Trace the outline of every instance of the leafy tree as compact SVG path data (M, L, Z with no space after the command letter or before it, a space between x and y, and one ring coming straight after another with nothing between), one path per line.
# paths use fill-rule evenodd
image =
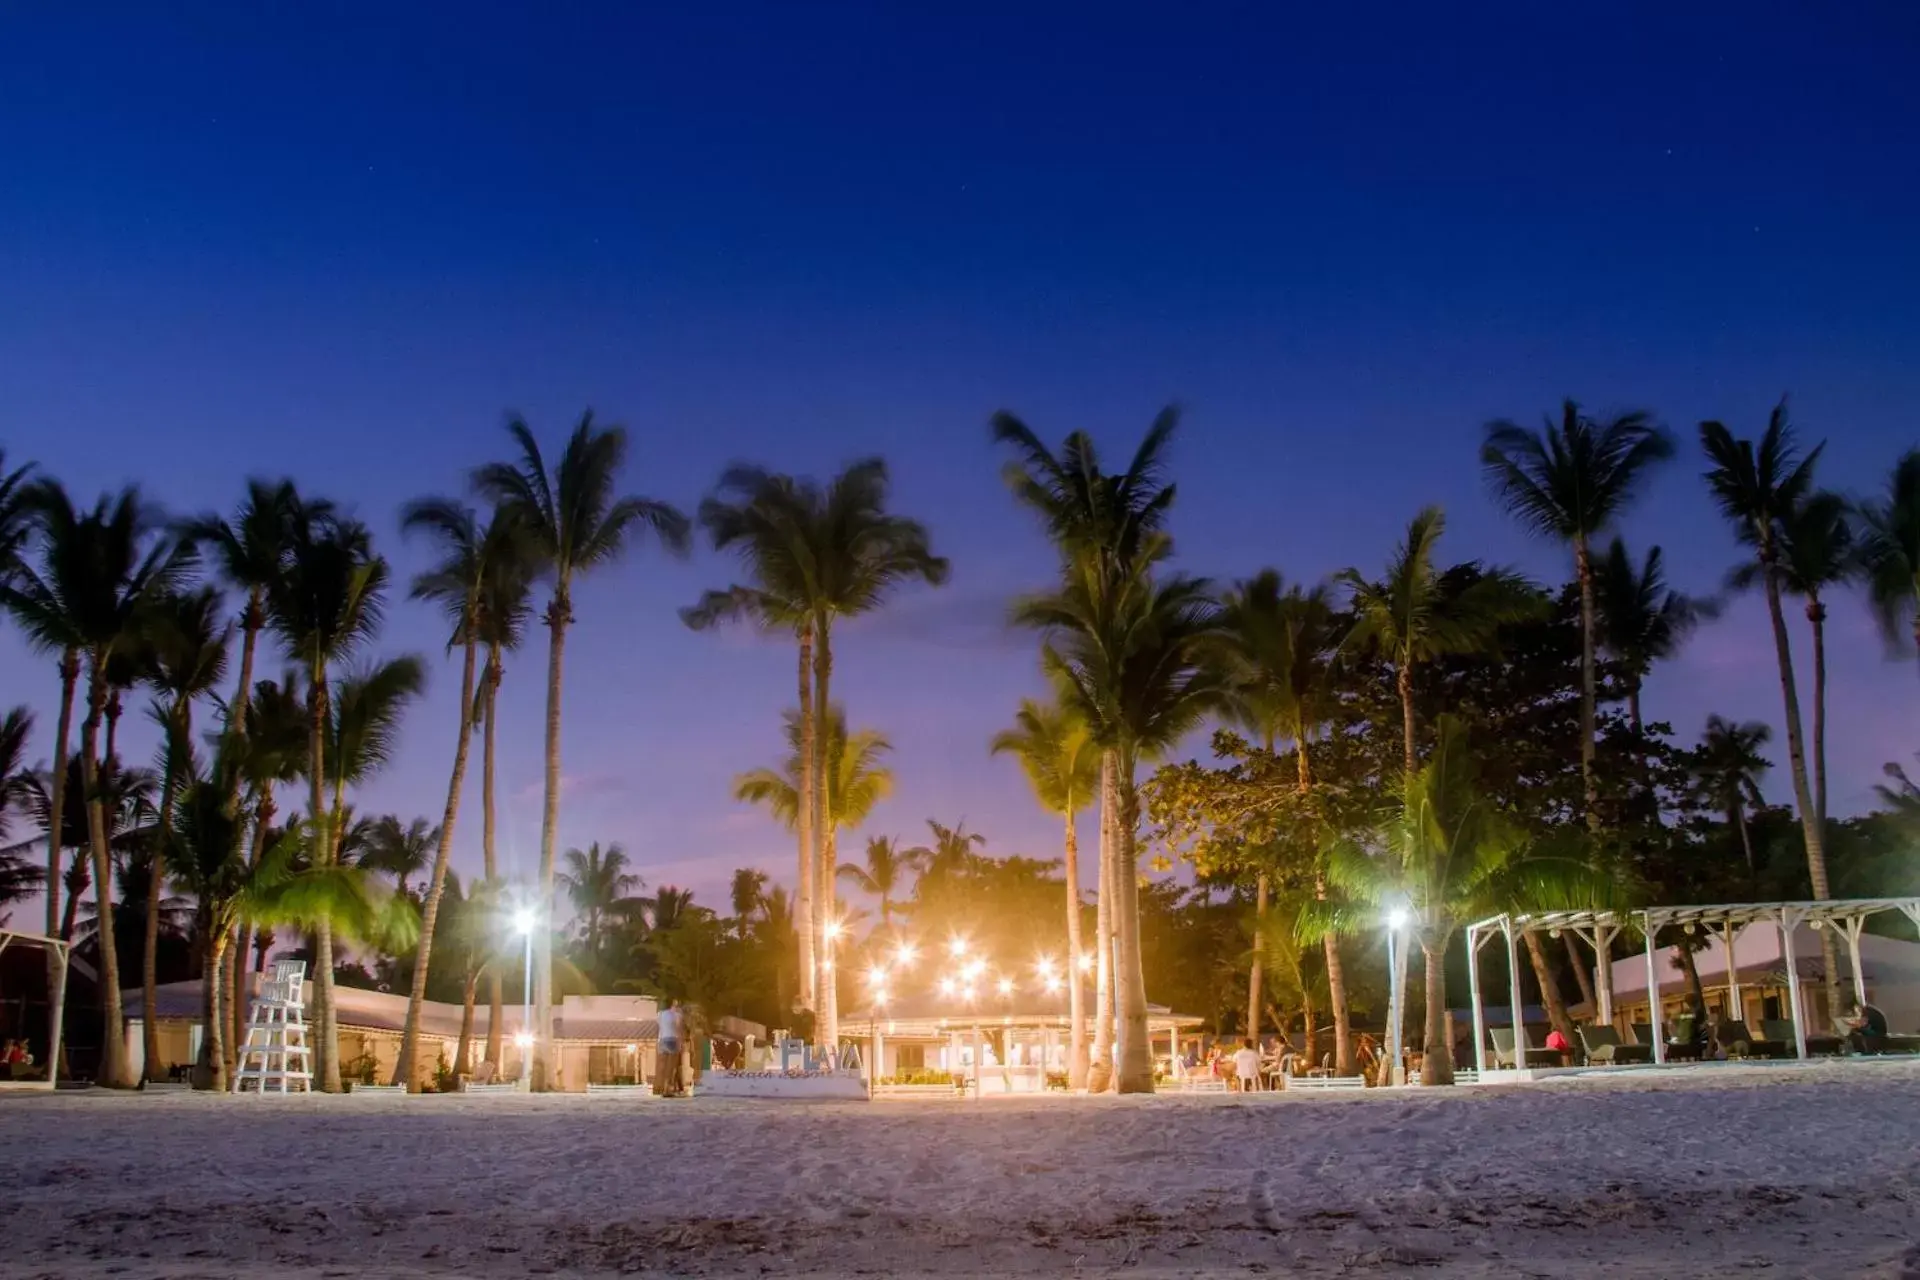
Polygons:
M0 838L5 836L19 812L30 806L33 793L33 779L23 766L26 747L34 725L34 716L27 707L12 708L0 722ZM0 847L0 909L41 892L44 882L41 869L34 865L25 846ZM58 886L46 886L47 895L58 903Z
M514 461L485 464L473 474L475 489L497 504L499 514L523 530L541 574L553 581L553 593L544 620L549 630L544 792L539 889L542 903L553 903L561 775L560 734L565 636L574 619L572 597L575 576L619 560L642 529L652 533L671 553L685 554L691 528L686 516L669 504L650 498L616 496L617 478L627 451L627 437L621 427L598 428L589 411L581 418L553 468L549 468L530 427L517 418L507 424L518 454ZM530 1082L536 1093L547 1090L552 1027L552 949L543 947L536 955L534 1048Z
M872 837L867 841L864 859L865 865L843 864L837 869L838 878L861 892L879 900L882 928L890 929L893 922L894 905L904 887L904 876L912 867L912 860L899 849L897 840L891 837Z
M1770 738L1771 730L1762 722L1732 723L1716 715L1709 717L1698 755L1697 772L1702 800L1726 815L1728 824L1738 831L1750 882L1758 873L1747 817L1748 811L1766 806L1759 783L1770 766L1760 753Z
M563 859L565 869L555 878L575 912L582 955L590 970L599 973L605 960L610 920L630 912L634 893L644 884L640 876L628 870L629 862L626 853L617 843L604 848L596 841L585 850L569 849Z

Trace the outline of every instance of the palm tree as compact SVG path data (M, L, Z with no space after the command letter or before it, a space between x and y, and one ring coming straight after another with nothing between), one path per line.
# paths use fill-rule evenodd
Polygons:
M1207 582L1173 574L1158 583L1143 569L1123 578L1098 570L1090 558L1056 596L1029 599L1018 606L1018 620L1050 635L1042 660L1102 752L1103 811L1112 816L1110 841L1113 852L1108 882L1115 904L1116 1023L1115 1088L1120 1092L1152 1092L1153 1084L1138 917L1137 831L1139 819L1137 765L1163 754L1226 701L1229 684L1212 657L1221 639L1219 616Z
M396 893L404 897L414 896L408 882L410 878L432 867L435 861L435 852L442 839L442 828L432 826L427 818L416 818L404 826L396 815L388 814L373 820L365 849L354 862L363 869L394 877ZM423 907L423 930L428 914Z
M469 1075L471 1067L470 1049L478 984L482 974L498 972L508 950L498 921L503 913L503 890L498 882L478 878L464 887L456 873L449 871L444 885L438 923L443 936L437 949L451 959L453 971L458 975L462 992L462 1016L452 1072L457 1077Z
M1644 682L1655 665L1674 656L1700 623L1717 615L1718 607L1713 601L1693 598L1669 587L1665 578L1662 547L1652 546L1637 569L1623 540L1614 538L1601 558L1595 575L1600 643L1621 667L1625 677L1630 720L1637 738L1643 733L1641 698Z
M1015 454L1002 468L1002 477L1018 503L1036 513L1059 554L1062 574L1069 587L1078 581L1086 598L1117 594L1171 551L1164 525L1175 498L1175 486L1166 480L1166 460L1180 417L1171 405L1158 414L1123 472L1111 475L1102 469L1093 440L1086 432L1069 433L1056 454L1025 422L1007 412L996 413L990 424L993 440ZM1096 1009L1089 1075L1090 1091L1105 1091L1113 1077L1115 941L1120 930L1137 929L1137 920L1125 920L1114 913L1113 871L1117 817L1112 810L1113 790L1107 783L1119 767L1115 747L1102 742L1102 803L1096 919ZM1015 604L1015 619L1021 621L1022 605Z
M1896 464L1883 499L1862 505L1860 559L1871 603L1890 647L1900 648L1910 636L1920 647L1920 448L1903 454Z
M1413 676L1416 667L1439 656L1483 652L1492 647L1500 627L1537 617L1544 607L1540 596L1525 580L1505 570L1462 565L1441 573L1434 566L1435 548L1446 527L1441 508L1430 505L1415 516L1382 581L1369 581L1351 567L1336 578L1349 589L1355 623L1349 642L1375 650L1394 667L1403 715L1404 769L1410 775L1417 767Z
M369 643L382 622L389 572L387 562L373 552L369 532L357 522L317 517L299 522L289 531L289 553L282 573L268 585L266 601L269 624L304 675L307 688L309 812L311 846L318 866L332 865L336 845L324 791L328 774L327 743L335 722L331 700L331 670ZM333 1007L333 941L330 921L321 919L315 931L314 999L317 1040L316 1065L323 1089L337 1093L341 1087L336 1018Z
M1759 783L1770 765L1760 753L1772 734L1768 726L1761 722L1732 723L1715 714L1709 717L1699 748L1695 769L1701 784L1702 798L1727 815L1728 823L1739 831L1750 883L1758 873L1746 815L1748 810L1765 807Z
M561 776L560 731L565 635L574 618L572 600L575 576L618 560L640 530L650 530L671 553L684 554L689 542L689 523L683 514L663 501L615 495L616 480L627 451L627 437L621 427L597 428L589 411L576 426L555 466L550 471L530 427L516 417L507 426L520 455L513 461L485 464L473 474L475 488L498 505L499 514L519 525L544 574L553 578L553 593L544 618L549 630L544 789L539 892L549 911L553 900ZM536 956L535 986L536 1022L530 1087L545 1092L552 1037L552 949L542 947Z
M1449 1085L1454 1081L1451 1045L1447 1034L1445 956L1454 935L1467 921L1498 913L1601 905L1605 887L1582 863L1530 853L1518 828L1478 792L1478 765L1468 746L1466 723L1449 713L1436 720L1434 749L1424 767L1405 776L1400 808L1376 837L1371 851L1349 842L1336 848L1328 869L1335 884L1369 912L1345 917L1349 927L1374 929L1382 909L1404 902L1425 958L1426 1011L1422 1084Z
M229 705L226 731L235 736L245 731L258 637L268 624L267 592L285 568L298 530L315 522L333 518L334 510L328 501L302 499L290 478L274 483L255 478L247 481L247 495L231 521L212 512L182 523L179 534L184 542L211 551L223 579L246 598L239 622L242 637L241 656L236 695ZM231 780L238 784L237 772Z
M860 892L878 900L883 929L891 929L895 902L902 896L904 874L912 868L912 862L893 837L875 836L867 841L863 866L849 863L838 867L837 877Z
M731 879L729 897L739 937L744 944L748 939L753 917L760 908L765 897L768 878L767 873L754 868L737 868Z
M1077 829L1077 815L1096 795L1100 773L1099 753L1085 724L1057 700L1048 704L1024 698L1015 717L1015 727L995 735L989 748L993 754L1011 753L1019 760L1037 800L1046 811L1063 818L1068 957L1066 961L1070 1004L1069 1088L1086 1089L1089 1068L1083 992L1078 964L1083 951Z
M1812 493L1814 469L1824 444L1800 457L1784 399L1773 411L1760 443L1736 438L1721 422L1703 422L1699 430L1703 450L1712 467L1704 477L1724 517L1734 526L1737 539L1754 553L1772 624L1784 706L1792 783L1804 834L1812 890L1816 900L1830 897L1823 830L1810 788L1799 702L1781 599L1787 577L1783 525ZM1836 1026L1842 1013L1836 948L1831 930L1821 930L1829 1018Z
M5 452L0 448L0 580L11 580L21 565L20 555L30 541L35 530L35 510L31 499L33 463L7 470Z
M32 807L35 787L32 775L24 769L23 762L34 722L33 712L23 706L12 708L0 723L0 837L5 835L18 810ZM0 909L42 891L44 881L41 869L29 859L29 845L0 847ZM47 894L58 906L58 883L45 886Z
M586 850L568 849L564 856L565 870L557 875L557 884L567 896L579 921L582 949L589 963L597 965L603 958L609 917L620 913L633 895L643 884L642 877L627 870L629 858L619 844L613 844L604 849L595 841Z
M235 769L241 776L242 812L251 815L247 865L258 865L268 848L278 810L275 788L298 782L308 772L308 718L296 671L287 670L278 682L260 679L251 690L244 731L235 740ZM243 1037L247 983L246 957L252 949L263 962L265 950L249 946L248 931L254 924L243 913L238 922L239 935L233 946L232 1000L233 1036L228 1048L231 1057Z
M435 565L414 580L412 597L439 603L450 625L449 648L458 646L463 656L455 751L442 821L434 833L437 845L423 905L422 922L396 1079L413 1091L418 1090L416 1064L420 1017L423 1010L440 897L448 870L475 715L475 681L480 637L480 620L489 582L488 555L498 554L513 557L512 576L522 580L527 557L513 518L495 516L501 532L481 528L473 511L451 500L432 498L411 502L403 515L403 529L425 533L436 541L442 553Z
M21 489L22 475L13 471L4 482L7 501L0 530L6 542L6 573L0 576L0 600L35 652L55 655L61 691L53 758L50 770L50 812L64 815L67 805L65 791L71 772L69 752L73 708L85 642L78 629L77 602L86 588L83 580L88 572L82 544L81 516L67 504L48 505L55 492L30 485ZM47 825L46 928L48 936L62 936L59 889L62 879L61 825ZM26 540L38 541L38 566L27 567L20 555Z
M357 848L363 857L377 851L381 824L379 818L356 818L346 799L350 789L366 782L391 764L397 746L400 725L407 707L425 693L426 665L417 655L404 656L350 668L339 680L330 698L332 712L324 755L327 781L332 793L332 815L327 826L334 843L332 861L346 861L349 847Z
M218 620L224 606L216 588L204 587L196 591L168 597L159 602L149 634L151 664L147 678L162 699L159 716L164 730L164 766L159 831L153 850L154 863L147 902L142 964L143 1037L148 1079L156 1079L161 1068L157 988L160 906L165 880L176 787L187 772L192 750L192 710L194 701L212 693L225 679L232 627Z
M1814 677L1811 714L1811 766L1814 809L1824 834L1827 811L1827 791L1825 743L1827 673L1824 634L1827 613L1822 593L1856 579L1859 569L1857 541L1848 502L1838 494L1822 491L1805 496L1780 520L1780 572L1785 589L1805 600L1805 613L1811 628ZM1756 564L1735 570L1736 585L1750 585L1759 577Z
M810 1008L816 1003L815 922L817 855L814 834L816 800L814 735L817 729L812 676L814 629L810 605L816 576L811 538L819 497L810 485L787 476L770 474L757 467L735 466L725 471L714 493L702 501L698 516L716 551L732 552L749 581L706 592L696 604L680 611L683 622L695 631L743 622L766 634L792 633L797 641L800 742L799 806L793 826L798 842L797 896L801 927L796 930L802 1003Z
M1673 457L1673 438L1644 412L1630 412L1602 422L1586 416L1571 399L1564 401L1559 423L1548 417L1537 435L1508 420L1488 425L1480 456L1489 485L1510 514L1538 535L1572 547L1581 606L1581 765L1588 824L1598 826L1597 785L1594 774L1596 602L1591 540L1605 532L1631 504L1657 464Z
M36 481L29 496L43 550L41 572L20 565L15 582L0 587L9 608L38 647L77 653L84 660L88 676L87 713L82 726L81 780L86 806L93 881L104 911L111 899L109 836L101 774L100 729L105 717L116 658L137 644L161 599L174 589L192 563L190 554L162 532L158 515L143 503L136 488L102 499L88 512L78 511L57 481ZM100 930L103 1035L100 1080L111 1087L132 1087L124 1044L118 960L112 928ZM114 763L110 749L103 762Z
M504 656L520 649L532 611L531 600L536 557L525 527L495 510L488 524L483 545L479 604L474 631L487 653L475 715L483 738L481 787L483 874L488 885L498 886L496 775L498 693L504 677ZM489 990L489 1015L485 1060L499 1064L502 1060L503 1012L503 965L486 965ZM476 902L481 891L477 887L468 896Z
M812 744L816 785L814 833L821 847L815 881L822 896L831 899L836 878L838 828L829 791L852 782L851 776L835 777L828 737L832 715L833 628L836 622L876 611L900 588L916 580L936 587L947 581L949 561L933 554L926 528L917 521L887 512L889 477L884 460L871 457L850 466L834 477L813 507L808 525L811 574L808 609L813 637L813 708L817 723ZM821 981L821 1041L831 1046L839 1043L837 990L831 981ZM816 912L823 941L833 912ZM853 797L842 795L841 806L849 805Z

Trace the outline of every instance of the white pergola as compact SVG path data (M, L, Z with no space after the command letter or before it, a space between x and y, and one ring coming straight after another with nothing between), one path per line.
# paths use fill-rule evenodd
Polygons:
M43 947L51 957L49 989L50 1019L47 1060L47 1077L45 1081L0 1081L0 1087L55 1088L62 1044L65 992L70 960L71 944L64 940L36 933L4 929L0 929L0 953L12 945Z
M1469 925L1466 931L1477 1068L1486 1071L1486 1030L1477 959L1484 944L1496 935L1504 938L1509 967L1511 1004L1515 1025L1516 1066L1524 1065L1525 1040L1521 1030L1518 942L1528 934L1545 931L1557 936L1569 930L1595 951L1597 1018L1610 1024L1613 1016L1610 945L1625 929L1639 932L1645 940L1653 1058L1657 1064L1667 1060L1661 1026L1656 937L1661 928L1677 925L1692 930L1704 928L1725 947L1732 1005L1738 1007L1738 971L1733 958L1733 936L1750 924L1765 923L1779 928L1797 1056L1807 1057L1805 1017L1798 980L1792 933L1801 925L1834 929L1848 941L1855 998L1864 1005L1866 997L1859 942L1867 919L1882 912L1899 911L1920 927L1920 897L1652 907L1632 912L1572 911L1498 915Z

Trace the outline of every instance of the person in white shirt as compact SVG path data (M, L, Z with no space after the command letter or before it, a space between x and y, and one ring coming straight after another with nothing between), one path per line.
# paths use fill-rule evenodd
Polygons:
M682 1014L670 998L665 1001L657 1016L657 1037L656 1070L653 1090L655 1097L672 1097L681 1094L681 1066L680 1062Z
M1240 1092L1251 1092L1257 1090L1260 1065L1260 1055L1250 1042L1244 1041L1233 1057L1237 1086Z

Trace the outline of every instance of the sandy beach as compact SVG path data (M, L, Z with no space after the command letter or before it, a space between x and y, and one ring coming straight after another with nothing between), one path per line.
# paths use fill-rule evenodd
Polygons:
M0 1277L640 1276L1341 1275L1676 1277L1758 1269L1768 1276L1920 1277L1920 1062L1801 1068L1717 1068L1446 1092L802 1104L555 1097L233 1099L201 1095L117 1096L98 1093L0 1097Z

